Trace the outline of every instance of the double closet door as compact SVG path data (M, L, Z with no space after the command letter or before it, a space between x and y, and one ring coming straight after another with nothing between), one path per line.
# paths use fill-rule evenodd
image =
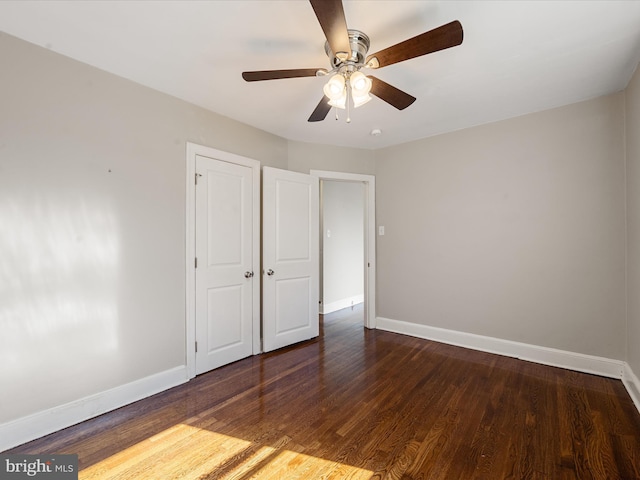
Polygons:
M242 157L195 154L195 349L195 374L202 373L261 351L269 351L318 336L319 248L319 207L318 178L303 174L263 166L261 190L259 163Z

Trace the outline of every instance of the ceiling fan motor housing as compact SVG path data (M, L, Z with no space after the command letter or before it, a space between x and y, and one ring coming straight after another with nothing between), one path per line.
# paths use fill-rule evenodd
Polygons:
M332 51L328 42L325 42L325 51L331 62L331 64L334 69L338 69L342 66L354 66L358 69L363 67L370 44L370 39L366 34L358 30L349 29L348 32L351 50L350 55L347 59L336 56Z

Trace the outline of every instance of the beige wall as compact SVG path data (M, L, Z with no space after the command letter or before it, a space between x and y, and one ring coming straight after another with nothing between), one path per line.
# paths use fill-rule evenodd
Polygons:
M185 143L190 141L258 159L265 165L287 168L287 141L0 33L0 95L0 329L0 423L55 406L185 364Z
M288 141L288 169L308 174L311 169L320 170L333 171L345 173L374 174L375 169L374 155L372 150L326 145L313 144L302 142Z
M627 273L628 277L627 292L628 320L627 341L627 361L637 377L640 376L640 68L637 69L625 93L627 177L627 252L628 258Z
M386 227L386 235L377 237L378 315L382 317L621 360L625 359L625 305L624 96L619 94L376 151L377 223Z

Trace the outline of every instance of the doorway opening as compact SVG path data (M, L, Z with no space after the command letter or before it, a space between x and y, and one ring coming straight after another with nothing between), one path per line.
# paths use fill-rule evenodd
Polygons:
M354 305L363 312L364 327L376 328L375 298L375 176L369 175L311 170L310 174L319 178L321 186L321 235L320 296L321 300L320 311L326 314ZM325 216L331 220L325 222Z

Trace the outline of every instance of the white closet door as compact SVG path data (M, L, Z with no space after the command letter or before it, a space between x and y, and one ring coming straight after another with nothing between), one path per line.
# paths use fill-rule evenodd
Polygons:
M197 154L196 161L197 182L196 189L196 248L197 266L195 271L196 305L196 375L251 355L253 348L253 288L260 288L253 275L254 258L252 254L253 224L253 197L256 193L252 182L253 168L203 156Z

